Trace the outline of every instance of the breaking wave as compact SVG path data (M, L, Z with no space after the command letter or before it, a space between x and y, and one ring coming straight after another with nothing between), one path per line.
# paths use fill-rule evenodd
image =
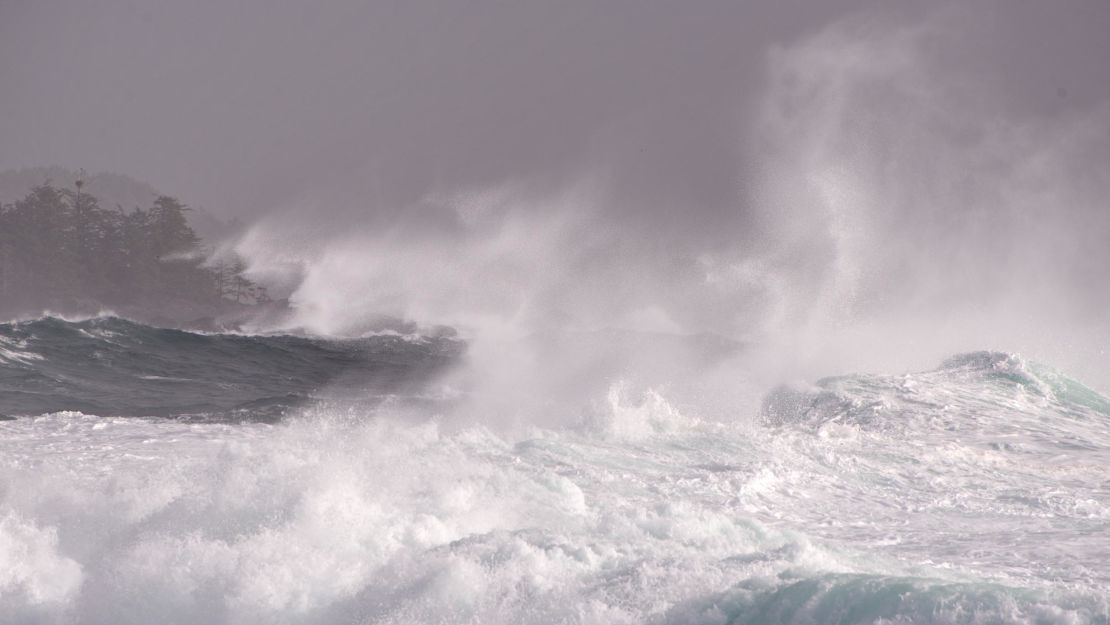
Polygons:
M463 343L447 337L390 332L347 340L323 339L309 336L208 334L152 327L112 316L73 321L53 317L0 324L0 415L33 415L70 409L105 416L169 416L208 420L274 420L328 391L328 397L358 396L364 403L419 394L423 385L463 354Z
M0 423L0 623L174 623L1108 623L1110 500L1105 477L1110 461L1110 402L1063 374L1008 353L981 352L953 357L933 371L898 375L850 375L779 389L767 395L761 419L720 422L681 410L658 389L640 393L616 382L589 419L568 420L569 426L507 430L448 422L436 407L417 420L397 416L388 403L312 401L286 411L287 419L197 420L108 416L76 411L36 414L39 397L3 395L7 412L26 416ZM460 349L451 339L377 337L356 341L187 334L110 319L69 322L46 319L3 326L3 375L77 383L65 376L106 376L116 352L158 369L121 368L114 390L163 383L142 375L214 380L266 378L278 394L301 368L339 361L361 372L431 370Z

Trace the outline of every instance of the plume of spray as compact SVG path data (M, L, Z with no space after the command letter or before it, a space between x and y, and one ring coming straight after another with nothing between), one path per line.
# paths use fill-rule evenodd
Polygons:
M1110 122L1106 107L1052 118L1009 112L1002 95L983 86L983 76L963 70L946 55L960 48L976 21L964 11L950 11L909 27L861 19L842 21L793 46L775 50L770 57L767 90L754 124L753 149L761 174L752 206L763 226L755 256L781 299L767 321L765 343L782 369L808 376L864 370L893 370L928 367L954 352L988 348L1022 352L1059 364L1107 387L1106 330L1106 250L1100 242L1110 235L1110 212L1106 204L1110 183L1105 173ZM714 260L718 275L749 276L751 261Z
M425 210L441 210L451 215L451 228L412 227L403 223L305 242L283 217L258 224L240 243L237 252L250 259L256 276L281 281L280 273L294 276L296 286L289 300L295 313L284 324L267 330L300 330L332 336L355 336L376 330L398 318L415 323L426 330L435 325L452 325L469 343L467 365L446 383L463 389L468 399L455 411L465 418L507 423L549 423L580 419L591 402L612 403L610 388L624 388L627 375L643 377L629 394L637 396L651 383L669 382L677 368L721 359L734 348L725 337L685 336L686 329L669 315L679 296L659 290L660 261L645 262L638 241L628 242L599 213L598 184L583 181L554 193L540 195L523 183L455 194L429 194L423 201Z
M700 238L670 231L656 215L622 205L598 158L557 185L538 178L469 189L430 190L416 205L373 217L322 225L297 208L256 224L236 246L257 276L292 283L292 317L282 326L328 335L358 335L386 317L458 328L471 345L467 367L450 382L464 387L468 417L489 421L550 423L578 419L599 396L616 402L607 389L665 388L669 396L710 416L753 414L763 389L786 378L873 369L900 370L932 366L951 353L987 348L1020 351L1070 369L1107 388L1104 311L1110 302L1104 241L1110 240L1110 181L1105 172L1108 118L1105 108L1057 118L999 114L1007 108L943 54L957 44L954 13L944 13L911 27L857 20L841 21L769 55L765 89L742 141L754 176L731 206L747 229ZM695 223L721 207L677 206ZM306 204L352 201L352 197L321 193Z

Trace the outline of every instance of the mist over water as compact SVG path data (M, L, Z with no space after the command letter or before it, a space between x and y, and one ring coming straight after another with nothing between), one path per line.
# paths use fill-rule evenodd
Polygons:
M990 7L865 11L814 23L734 61L719 25L684 14L678 22L706 36L658 54L599 13L579 42L587 60L608 33L641 54L634 67L670 60L642 84L643 106L603 81L583 81L627 108L600 123L564 100L554 68L536 76L492 56L488 65L520 81L502 128L479 113L490 78L480 66L449 83L461 94L419 133L404 125L378 132L385 145L410 130L417 144L442 131L443 164L473 146L474 162L439 172L409 152L343 168L287 194L228 246L247 261L249 276L289 299L288 315L260 318L235 335L159 329L114 317L29 319L0 324L0 623L698 623L1110 623L1110 360L1110 250L1110 107L1097 96L1044 106L1001 78L1009 49L989 36L1004 20ZM690 73L703 62L760 68L727 114L709 103L730 90ZM530 98L552 99L550 126L565 124L566 141L526 133ZM405 99L398 91L365 125L395 118ZM545 30L532 34L540 51L571 55ZM401 65L450 49L452 30L438 49L407 49ZM591 79L620 74L600 60L582 66ZM326 53L345 52L344 28L336 28ZM458 17L464 32L501 36ZM438 99L412 101L414 121ZM568 148L581 133L591 135L587 148ZM1030 74L1046 75L1024 54ZM525 60L544 56L521 45Z
M600 149L572 170L509 178L492 187L430 188L414 205L381 205L361 187L313 191L257 225L238 245L257 275L290 285L294 315L286 324L326 335L356 335L371 318L382 315L458 327L481 355L483 342L496 342L496 360L508 350L535 349L522 339L550 334L616 332L694 335L709 333L743 344L775 378L864 370L923 368L958 350L1004 347L1065 365L1106 387L1106 354L1092 336L1105 337L1107 252L1100 243L1110 234L1110 211L1105 210L1108 112L1104 104L1050 116L1008 106L979 71L954 59L982 29L982 20L970 11L949 10L909 24L890 19L843 19L769 52L756 106L719 131L737 146L735 190L725 199L706 203L693 196L656 204L637 192L617 153ZM342 207L337 218L323 225L314 215L330 204ZM543 354L532 354L548 370L559 365ZM618 376L631 362L619 362L608 375Z

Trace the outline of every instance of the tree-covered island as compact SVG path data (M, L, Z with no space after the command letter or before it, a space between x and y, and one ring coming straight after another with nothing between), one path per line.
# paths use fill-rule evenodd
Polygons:
M175 325L211 326L218 317L232 317L249 309L271 304L265 288L245 278L243 262L231 256L215 261L187 220L188 206L167 195L158 195L149 206L126 210L121 207L107 208L78 181L70 188L58 188L48 180L32 188L24 197L0 206L0 318L40 314L44 311L85 314L109 310L138 319Z

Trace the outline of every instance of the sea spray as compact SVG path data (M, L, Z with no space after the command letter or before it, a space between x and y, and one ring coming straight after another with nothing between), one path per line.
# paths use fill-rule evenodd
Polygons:
M1038 367L1009 355L970 354L931 371L895 376L858 375L818 383L841 398L831 413L801 397L772 424L724 423L685 416L657 390L641 394L619 383L594 407L593 419L572 427L495 429L391 413L388 408L305 407L280 424L197 423L60 413L0 423L2 553L21 562L0 584L0 613L5 619L39 623L251 622L661 622L1042 622L1105 623L1105 537L1110 508L1102 482L1110 448L1104 413L1033 384Z

